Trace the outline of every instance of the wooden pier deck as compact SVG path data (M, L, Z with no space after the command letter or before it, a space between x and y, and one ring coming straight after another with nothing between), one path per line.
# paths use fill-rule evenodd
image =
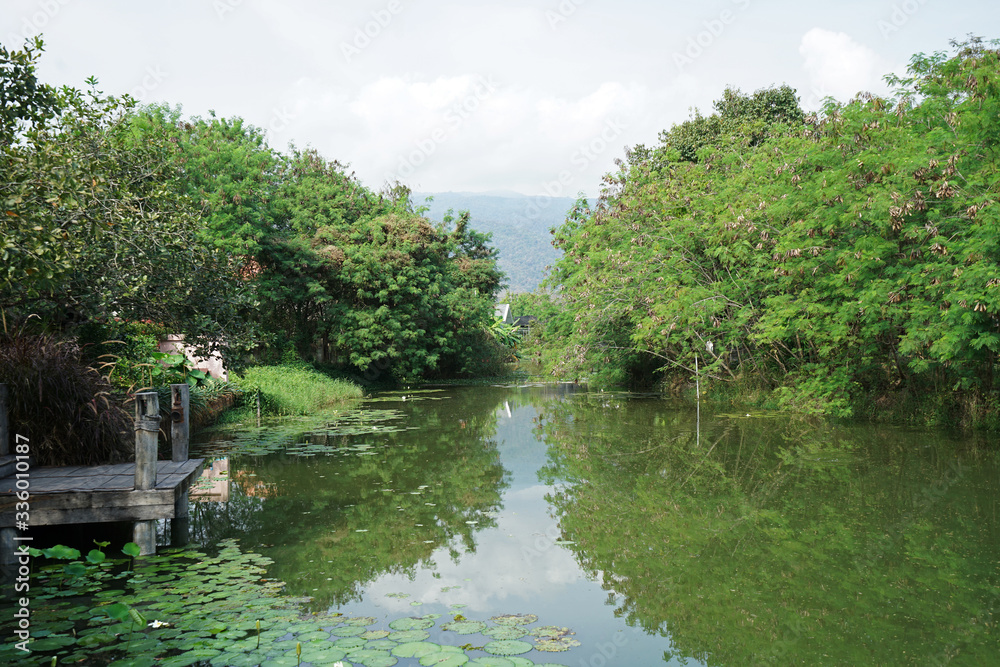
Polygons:
M36 467L32 465L28 444L21 444L23 452L12 447L7 411L8 388L0 383L0 567L15 563L18 545L32 539L22 534L35 526L132 521L134 538L143 556L156 553L156 521L170 518L175 540L186 541L189 512L188 491L192 481L200 472L204 459L188 459L190 387L185 383L171 385L170 427L172 446L172 461L156 461L161 418L157 392L142 392L135 395L135 463L90 466ZM28 439L17 435L17 443L26 443Z
M45 467L30 468L25 477L28 481L30 498L28 523L33 526L67 524L150 520L176 518L175 509L178 494L187 492L191 481L199 474L204 459L190 459L184 462L158 461L155 486L147 490L135 489L135 463L93 466ZM12 475L0 479L0 528L16 527L16 477Z

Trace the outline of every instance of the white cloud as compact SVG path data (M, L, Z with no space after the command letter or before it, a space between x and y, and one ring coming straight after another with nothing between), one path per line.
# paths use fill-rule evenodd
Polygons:
M850 99L860 92L884 93L886 88L881 79L884 74L891 70L891 66L872 49L857 42L846 33L817 28L812 28L802 38L798 51L804 58L803 67L808 75L810 91L800 91L804 105L809 108L816 108L824 97L832 96L843 102Z
M748 5L694 64L679 74L672 55L726 8L734 12L745 3L728 0L716 7L645 0L622 0L612 6L588 2L563 3L576 8L553 30L545 11L558 11L560 1L490 0L459 2L452 0L375 0L363 3L332 3L316 0L179 0L169 3L129 3L124 0L2 0L0 39L11 48L23 41L23 34L43 33L47 47L38 67L43 82L81 87L86 76L96 75L106 93L141 92L142 100L182 104L186 114L239 116L266 130L274 148L311 145L329 159L350 163L365 184L374 188L441 125L448 132L407 181L424 191L509 189L536 195L567 169L573 173L565 192L596 194L602 177L627 145L655 143L658 132L686 119L693 105L707 113L728 84L748 92L785 81L797 89L806 107L817 108L824 95L846 100L861 90L882 91L881 75L902 71L911 54L947 48L948 39L1000 21L1000 3L969 0L961 12L946 4L924 3L919 16L886 39L877 26L890 15L884 5L851 0L851 11L832 13L784 0ZM457 123L445 115L468 95L472 81L493 76L498 87ZM617 117L628 126L591 159L574 161ZM345 44L360 50L347 58Z

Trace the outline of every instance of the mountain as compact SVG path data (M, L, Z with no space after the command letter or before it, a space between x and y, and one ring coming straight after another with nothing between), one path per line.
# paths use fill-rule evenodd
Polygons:
M495 191L482 193L455 192L439 193L414 193L412 200L416 206L429 205L430 209L424 215L434 221L439 221L450 208L456 213L467 209L470 213L470 226L477 231L492 233L492 245L500 251L499 266L507 274L510 292L520 293L533 291L544 277L546 268L561 256L561 252L552 247L550 230L562 224L568 211L572 209L575 200L571 198L531 197L508 191ZM433 197L433 202L426 202L427 197Z

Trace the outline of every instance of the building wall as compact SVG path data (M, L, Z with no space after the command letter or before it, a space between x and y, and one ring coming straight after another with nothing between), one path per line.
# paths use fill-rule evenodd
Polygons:
M215 352L208 358L197 357L192 346L185 345L183 335L175 334L169 334L159 344L159 351L165 353L182 353L189 360L194 368L203 370L213 377L228 381L228 374L224 366L222 356Z

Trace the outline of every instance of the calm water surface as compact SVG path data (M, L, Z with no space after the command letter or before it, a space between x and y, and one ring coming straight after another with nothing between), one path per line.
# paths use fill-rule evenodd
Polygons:
M567 652L525 654L534 662L573 665L923 664L1000 665L1000 636L995 622L1000 608L1000 481L995 442L974 442L942 433L869 426L833 426L787 415L710 413L655 397L587 392L568 385L454 388L383 395L365 404L364 412L214 434L199 447L217 458L213 493L192 508L194 538L207 543L230 536L274 559L271 574L286 581L289 594L312 596L311 608L385 619L436 613L486 621L496 614L535 613L541 624L570 627L582 645ZM470 639L436 629L430 641L462 645Z

